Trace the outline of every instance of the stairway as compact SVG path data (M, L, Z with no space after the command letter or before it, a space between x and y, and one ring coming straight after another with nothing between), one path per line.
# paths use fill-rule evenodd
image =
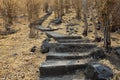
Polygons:
M41 64L39 69L40 71L40 80L85 80L84 73L83 75L83 70L85 69L88 62L95 61L90 57L92 56L90 56L93 50L97 48L97 46L96 45L92 43L82 42L82 41L81 39L81 43L77 42L70 42L72 41L65 42L67 41L66 39L64 43L64 40L61 41L63 42L53 43L49 44L51 45L50 51L48 52L46 57L46 61ZM83 76L80 76L81 75Z

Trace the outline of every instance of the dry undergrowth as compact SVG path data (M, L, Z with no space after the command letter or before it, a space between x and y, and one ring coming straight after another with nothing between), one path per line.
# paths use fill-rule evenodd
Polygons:
M20 31L16 33L11 35L4 36L2 37L6 37L4 39L0 39L0 55L1 53L0 62L0 78L1 80L5 78L7 79L5 80L37 80L38 78L38 74L40 63L42 63L45 59L45 55L43 55L39 52L39 48L41 44L42 40L44 40L46 36L42 35L38 38L40 39L29 39L29 27L28 29L27 23L23 23L27 25L19 24L16 24L16 26L20 28ZM115 66L107 60L103 60L102 63L107 65L111 67L113 70L115 74L114 80L119 80L119 76L120 72L119 70L115 69ZM30 48L34 46L35 44L38 48L36 53L31 55L29 51L30 51ZM59 31L57 31L62 33L65 32L65 23L62 24L58 26L64 29ZM50 19L52 19L54 15L53 15L49 17L48 20L45 21L43 25L47 25L45 24L49 23ZM81 23L81 25L77 27L79 27L79 36L82 32L83 28L81 27L83 23ZM87 36L92 39L93 39L94 34L92 33L91 33ZM112 45L116 46L119 44L114 41L113 40ZM116 34L111 34L113 35L111 36L116 38L120 36ZM65 17L72 15L74 14L69 14ZM99 43L99 45L104 45L101 43ZM93 27L92 25L91 28Z
M0 80L37 80L38 78L38 74L40 63L44 61L45 59L45 55L43 55L39 52L39 48L41 44L42 40L46 37L43 35L42 37L41 35L39 39L29 39L28 37L29 33L29 29L27 25L20 24L16 24L17 28L19 27L20 29L20 31L14 34L5 36L0 36L2 37L6 37L2 39L0 39L0 56L1 54L0 59ZM36 45L38 49L37 50L35 54L30 54L30 49L35 45Z
M26 21L22 21L22 24L20 23L15 23L17 29L21 29L16 33L11 35L4 36L0 36L0 80L37 80L38 78L38 70L40 65L45 59L45 55L43 55L39 52L39 48L42 43L41 43L45 38L47 36L43 35L41 35L40 34L39 39L29 39L29 33L28 22L24 23ZM56 27L60 27L64 29L57 32L65 33L65 29L67 22L65 21L69 21L70 20L72 21L70 22L75 22L80 24L80 26L76 26L79 28L79 33L77 34L81 35L84 29L84 27L83 29L84 23L82 22L78 22L80 21L72 19L74 18L76 15L75 11L74 13L66 14L63 18L65 22ZM114 71L115 75L113 80L120 80L120 70L116 69L116 66L112 64L109 60L102 60L100 62L109 66ZM26 0L22 0L20 3L18 0L19 8L18 14L22 14L22 15L26 13L26 11L24 1ZM116 40L114 42L112 39L112 46L119 46L120 44L120 35L115 33L112 33L112 38L116 38ZM51 19L55 19L54 18L55 15L53 15L47 19L43 24L43 26L47 26ZM30 54L30 50L35 44L38 48L35 54ZM88 35L89 40L90 39L94 39L94 32L90 33ZM89 30L90 29L93 30L94 28L94 26L90 26ZM100 46L102 46L104 44L102 43L96 43ZM55 3L50 2L53 4ZM51 5L52 7L54 6L52 5ZM1 29L1 24L0 27ZM115 62L118 63L120 62ZM77 7L79 7L78 5ZM101 35L100 33L99 35Z

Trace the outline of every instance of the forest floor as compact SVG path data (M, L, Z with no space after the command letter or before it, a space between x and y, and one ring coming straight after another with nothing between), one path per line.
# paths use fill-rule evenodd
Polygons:
M14 27L19 30L17 33L5 36L0 36L0 80L37 80L39 75L39 67L41 63L45 60L45 57L46 55L41 54L39 50L40 50L40 46L42 43L42 41L47 37L43 34L44 35L39 35L39 38L37 39L30 39L29 37L29 33L28 22L23 20L22 19L20 23L15 23ZM109 59L107 59L100 61L100 62L105 64L112 68L115 74L117 74L114 76L120 76L120 69L119 71L120 66L120 62L114 62L111 58L111 62ZM63 17L65 21L66 20L71 18L71 22L74 23L78 23L79 25L77 26L75 26L79 28L79 31L78 35L81 35L83 30L83 22L81 22L73 18L75 16L72 12L72 14L67 14ZM112 45L113 47L120 46L120 34L115 33L111 33L112 35ZM58 27L63 29L56 32L65 33L65 28L66 22L65 22L60 25L56 26L52 26L54 27ZM51 19L55 18L53 16L55 15L51 15L43 24L43 26L47 26L47 25ZM30 54L30 50L33 46L37 46L37 50L34 54ZM90 32L87 38L89 38L91 40L95 39L94 38L94 32ZM89 27L90 28L88 29L93 31L94 28L93 25ZM98 44L99 46L103 46L103 42L99 42L101 43L95 43ZM120 80L120 77L119 79L115 77L114 80ZM101 35L103 34L98 34ZM114 55L113 58L114 60ZM68 17L69 16L71 17Z

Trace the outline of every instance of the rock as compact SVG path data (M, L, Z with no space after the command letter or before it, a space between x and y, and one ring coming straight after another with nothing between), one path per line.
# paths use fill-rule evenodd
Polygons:
M112 80L109 78L113 78L114 74L113 76L113 71L107 66L104 65L97 62L92 62L94 63L89 63L87 66L86 70L85 71L85 75L87 79L94 80ZM92 74L92 75L91 76L91 74ZM104 75L103 76L103 74L104 74Z
M49 43L50 39L49 38L45 39L42 43L41 50L40 51L41 53L45 53L49 52L50 44Z
M120 56L120 47L118 47L114 49L115 53L119 58Z
M33 46L30 51L31 52L35 53L33 52L35 52L37 47L35 46Z
M94 50L93 50L91 54L91 56L95 59L102 59L106 58L106 56L104 50L102 48L98 48Z

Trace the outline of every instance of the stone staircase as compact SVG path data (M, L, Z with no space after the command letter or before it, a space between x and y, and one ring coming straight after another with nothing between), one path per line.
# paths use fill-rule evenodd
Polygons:
M49 52L48 52L46 57L46 61L41 64L39 69L40 71L40 80L85 80L85 77L83 76L80 77L80 75L84 75L83 72L83 71L86 67L87 63L88 63L90 62L95 60L92 58L91 57L92 51L98 47L95 44L91 43L84 42L78 43L80 42L73 42L75 41L71 42L70 39L68 42L64 42L64 40L62 40L63 42L54 43L50 43L51 47ZM82 42L82 39L81 40Z

